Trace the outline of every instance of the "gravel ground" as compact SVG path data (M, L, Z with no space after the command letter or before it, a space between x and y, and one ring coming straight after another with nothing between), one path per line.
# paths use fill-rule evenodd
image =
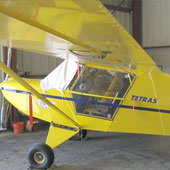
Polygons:
M162 136L141 135L133 134L113 133L109 133L97 132L89 131L86 140L80 141L67 141L63 144L54 150L55 154L55 165L57 166L56 170L146 170L170 170L170 137ZM45 140L48 130L44 129L36 132L26 132L20 135L15 135L11 132L0 133L0 170L26 170L28 166L27 157L27 151L32 144L41 142L45 142Z

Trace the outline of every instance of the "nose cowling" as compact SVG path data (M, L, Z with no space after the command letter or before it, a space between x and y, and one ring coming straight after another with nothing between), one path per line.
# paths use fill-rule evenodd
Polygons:
M17 85L15 80L14 80L11 78L10 78L6 81L4 81L0 83L0 90L5 91L3 90L16 89L16 85Z
M6 100L10 103L16 108L22 112L26 114L29 114L27 113L28 107L28 96L25 89L18 83L13 79L11 78L6 81L1 83L0 84L0 88L2 92L2 93Z

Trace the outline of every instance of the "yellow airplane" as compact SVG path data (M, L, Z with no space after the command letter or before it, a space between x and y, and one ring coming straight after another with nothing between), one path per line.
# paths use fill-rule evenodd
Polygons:
M72 137L79 133L82 138L86 135L86 130L92 130L110 132L119 132L162 135L170 135L170 96L169 92L170 82L170 76L160 71L155 63L137 43L101 3L99 0L50 0L46 1L42 0L4 0L0 2L0 19L1 23L0 36L0 45L45 54L54 57L59 57L64 59L63 63L61 64L43 80L22 79L4 64L0 61L0 69L7 73L11 77L7 82L3 82L0 86L4 96L9 102L25 114L29 115L31 109L34 117L51 123L47 139L45 144L35 144L30 148L28 156L30 167L40 169L48 169L54 161L54 156L53 149Z

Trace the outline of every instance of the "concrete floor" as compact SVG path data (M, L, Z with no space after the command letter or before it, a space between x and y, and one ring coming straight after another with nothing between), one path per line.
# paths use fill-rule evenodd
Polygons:
M111 133L92 132L88 132L88 139L84 141L68 141L59 147L55 149L55 162L58 170L146 170L170 170L170 137L129 134ZM15 135L12 133L0 133L0 170L26 170L28 165L27 158L27 151L31 145L35 143L44 142L47 134L47 130L42 130L40 131L31 133L27 132L20 135Z

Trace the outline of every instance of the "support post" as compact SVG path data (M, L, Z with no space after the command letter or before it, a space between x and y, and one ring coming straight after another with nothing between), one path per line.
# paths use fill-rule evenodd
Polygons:
M6 130L5 120L4 113L4 98L0 90L0 132L2 130ZM0 61L4 62L4 50L2 46L0 48ZM0 76L0 84L3 80L4 82L4 73L1 69L0 72L1 73Z
M133 0L132 4L133 12L133 36L137 42L141 45L142 45L142 0Z

